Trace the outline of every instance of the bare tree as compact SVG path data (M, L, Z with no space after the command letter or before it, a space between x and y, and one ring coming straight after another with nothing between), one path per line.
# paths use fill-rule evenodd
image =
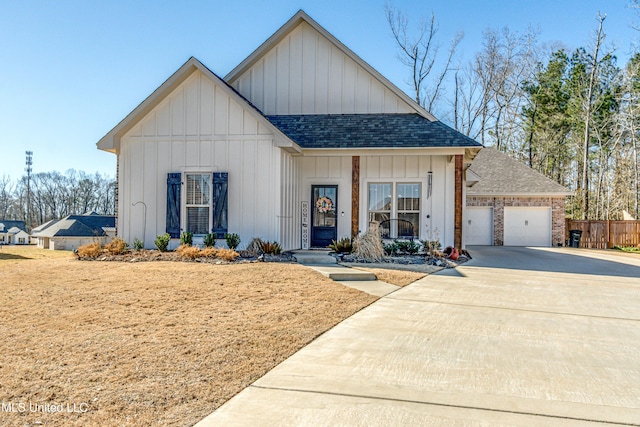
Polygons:
M13 202L13 198L14 186L9 176L3 175L0 179L0 219L8 219L12 206Z
M103 214L115 214L115 193L116 185L114 179L99 174L89 175L81 171L69 170L64 174L57 172L47 172L35 174L32 178L30 195L32 210L32 217L27 226L31 228L50 220L64 217L73 214L82 214L93 211ZM14 183L8 176L2 176L0 180L0 219L19 219L27 221L26 214L27 201L26 176Z
M482 96L479 108L480 123L479 136L483 144L490 142L498 149L506 151L517 151L516 144L524 139L521 134L522 128L520 120L522 105L526 98L523 88L523 83L534 73L538 57L537 48L536 33L530 29L522 36L506 27L499 31L490 28L484 31L483 50L476 55L474 62L474 71L480 84Z
M454 90L452 118L455 129L469 137L476 139L480 136L481 127L477 125L481 117L482 110L481 106L484 97L479 79L471 64L457 70L454 75Z
M598 67L600 59L600 51L606 35L603 30L603 24L606 17L598 13L598 29L595 31L593 52L591 55L591 66L584 108L585 123L584 128L584 134L582 150L583 154L582 165L582 180L581 184L582 192L582 205L583 219L588 219L589 207L589 152L591 133L591 128L592 112L594 101L594 90L597 83Z
M436 74L430 87L427 79L434 74L434 68L437 64L438 55L440 47L436 39L438 27L433 11L429 19L421 19L416 36L409 35L409 24L407 16L388 3L385 6L385 14L393 36L400 50L398 58L402 63L411 69L410 83L414 88L416 102L430 111L434 110L439 99L447 76L451 70L451 64L454 58L456 49L463 37L463 33L459 32L452 39L446 59L440 69Z

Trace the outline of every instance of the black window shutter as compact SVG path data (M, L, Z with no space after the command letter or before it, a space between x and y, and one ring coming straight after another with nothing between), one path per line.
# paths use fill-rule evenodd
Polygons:
M169 173L167 179L167 197L166 220L166 232L173 238L180 238L180 207L181 181L182 173Z
M218 238L224 238L224 236L228 230L228 218L227 214L228 208L228 173L224 172L213 173L213 196L212 200L213 220L213 224L212 233Z

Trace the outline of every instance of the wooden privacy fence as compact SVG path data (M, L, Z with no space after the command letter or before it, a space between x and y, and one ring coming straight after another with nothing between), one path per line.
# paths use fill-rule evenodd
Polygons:
M607 220L576 220L566 219L566 239L569 239L570 234L570 230L578 230L582 231L580 246L582 248L609 249L615 246L636 247L640 244L640 220L621 221Z

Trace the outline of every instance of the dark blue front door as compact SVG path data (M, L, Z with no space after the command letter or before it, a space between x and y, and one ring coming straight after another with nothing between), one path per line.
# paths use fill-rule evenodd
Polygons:
M337 239L337 186L312 186L312 206L311 247L325 247L332 243L332 240Z

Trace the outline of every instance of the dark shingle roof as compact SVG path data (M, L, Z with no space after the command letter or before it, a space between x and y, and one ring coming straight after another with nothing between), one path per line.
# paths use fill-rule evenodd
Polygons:
M469 169L480 177L479 182L467 189L467 195L511 194L516 195L555 194L560 196L573 194L568 189L531 168L492 147L485 147L478 153Z
M0 224L3 224L4 226L2 230L0 230L0 232L6 232L10 229L14 227L16 227L24 231L26 231L26 226L25 221L13 220L0 220Z
M89 214L91 215L71 215L52 223L35 235L49 237L96 237L105 235L103 228L115 227L115 216Z
M438 121L433 122L417 114L347 114L341 115L332 114L328 115L289 115L267 116L268 120L302 148L369 148L462 147L482 147L479 143Z

